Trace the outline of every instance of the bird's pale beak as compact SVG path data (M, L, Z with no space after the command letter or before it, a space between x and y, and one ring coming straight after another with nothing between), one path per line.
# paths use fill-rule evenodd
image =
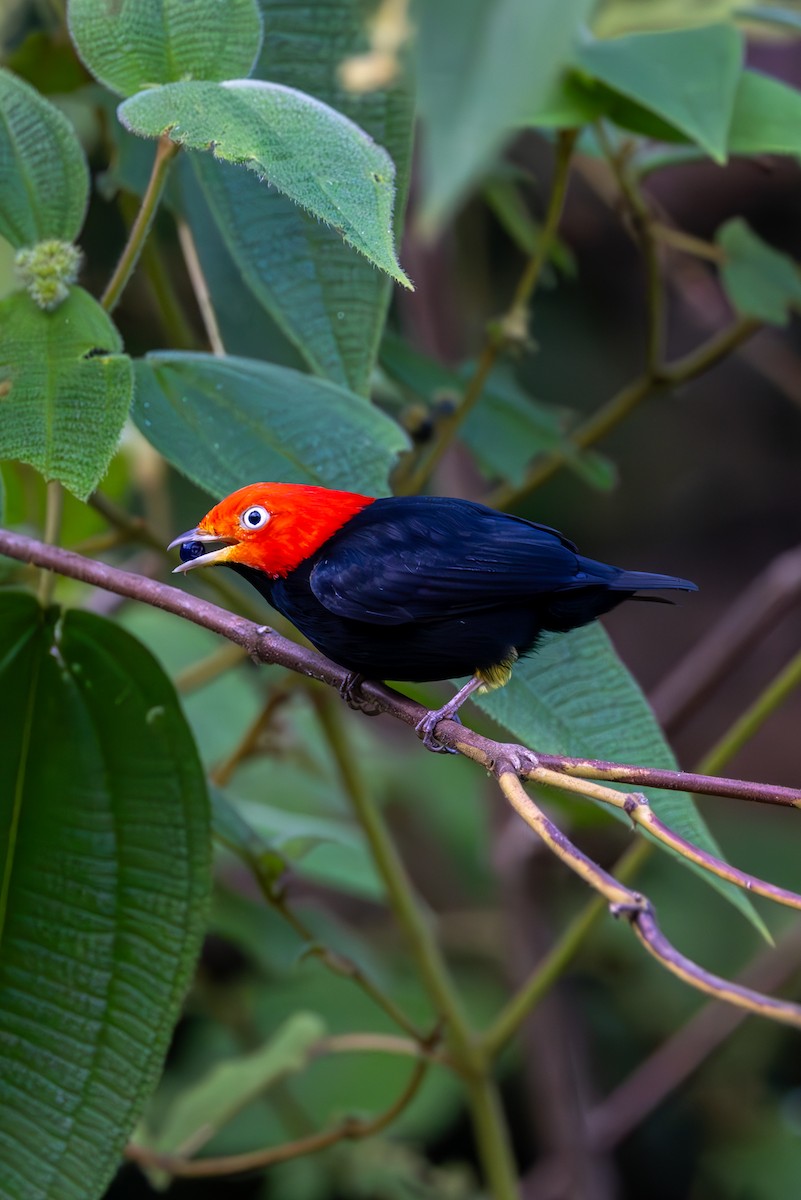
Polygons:
M237 544L237 539L223 537L208 532L196 527L185 532L174 539L166 549L170 550L190 542L213 543L223 543L219 548L182 563L173 569L173 573L184 573L195 568L224 562L230 557L231 547Z

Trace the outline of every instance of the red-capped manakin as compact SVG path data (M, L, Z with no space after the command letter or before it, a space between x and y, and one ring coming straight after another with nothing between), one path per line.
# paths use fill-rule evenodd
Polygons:
M245 577L325 655L352 673L354 688L359 678L421 682L472 676L444 707L429 713L417 727L429 749L439 749L433 735L438 721L455 717L463 701L478 688L493 689L507 682L516 659L534 650L542 631L566 632L590 622L628 598L643 590L697 590L691 581L670 576L628 571L581 556L574 545L556 530L464 500L444 497L371 497L314 486L257 482L236 491L216 505L196 526L170 543L181 548L179 572L224 563ZM218 548L204 553L206 543L222 543Z

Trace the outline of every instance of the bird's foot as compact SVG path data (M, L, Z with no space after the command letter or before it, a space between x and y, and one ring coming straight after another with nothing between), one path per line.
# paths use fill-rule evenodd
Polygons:
M429 711L415 726L415 730L427 749L435 753L447 753L456 754L458 751L439 742L435 736L435 730L440 721L447 719L462 723L457 711L447 704L441 708Z
M378 704L365 696L362 691L362 685L366 677L358 672L349 672L340 686L339 691L341 697L350 708L369 716L378 716L382 710Z

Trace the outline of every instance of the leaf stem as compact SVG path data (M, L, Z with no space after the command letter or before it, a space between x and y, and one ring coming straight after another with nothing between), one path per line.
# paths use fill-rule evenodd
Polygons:
M138 212L129 233L128 239L115 269L100 300L102 306L108 313L114 309L135 267L156 212L165 185L170 164L181 147L167 137L161 137L158 141L150 178Z
M498 1095L489 1073L489 1065L474 1036L438 944L416 900L412 883L379 810L373 801L353 750L348 746L339 703L330 696L314 696L318 717L357 817L361 824L397 919L405 933L425 986L445 1026L451 1060L465 1080L478 1150L493 1200L518 1200L517 1174Z
M552 245L563 210L572 156L578 134L578 130L561 130L558 137L552 185L541 236L536 249L522 274L506 314L489 326L477 364L460 403L451 415L441 421L436 438L412 469L408 478L402 479L396 489L399 494L416 494L422 490L465 421L480 399L487 380L501 352L510 345L523 344L528 336L528 305L535 291Z
M47 482L46 495L46 505L44 531L44 540L46 544L58 546L60 540L63 512L64 490L62 484L56 480L51 480ZM42 570L39 577L38 596L41 606L46 608L51 600L56 579L52 573L46 570Z

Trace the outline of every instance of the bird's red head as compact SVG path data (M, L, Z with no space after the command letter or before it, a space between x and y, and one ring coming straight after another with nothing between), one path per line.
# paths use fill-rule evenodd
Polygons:
M272 578L285 576L316 550L354 515L373 502L371 497L314 486L263 482L251 484L232 493L209 511L196 527L175 539L171 547L194 541L224 543L221 547L182 564L174 570L181 573L199 566L236 563L259 569Z

